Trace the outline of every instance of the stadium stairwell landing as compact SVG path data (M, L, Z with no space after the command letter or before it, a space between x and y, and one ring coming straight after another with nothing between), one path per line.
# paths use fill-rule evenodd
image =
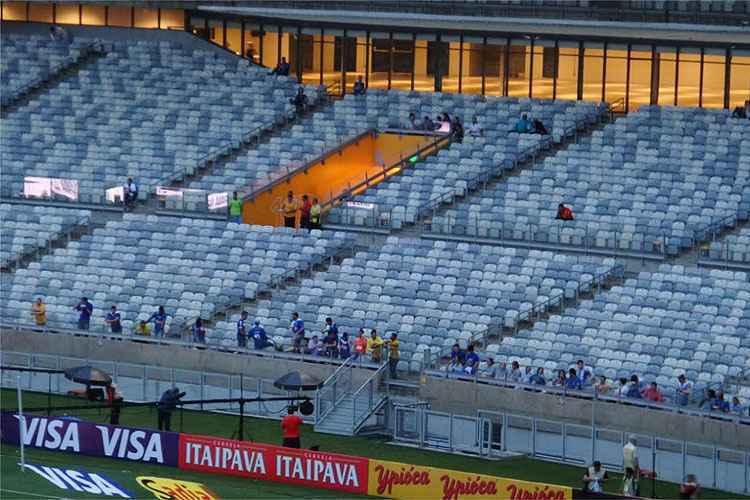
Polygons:
M243 223L273 226L283 226L282 205L290 190L300 206L302 196L306 194L311 201L316 198L325 209L400 172L405 162L411 164L435 153L450 143L450 138L445 135L425 134L399 130L388 130L380 132L371 129L335 149L266 185L244 193L243 214ZM299 212L295 223L299 225Z

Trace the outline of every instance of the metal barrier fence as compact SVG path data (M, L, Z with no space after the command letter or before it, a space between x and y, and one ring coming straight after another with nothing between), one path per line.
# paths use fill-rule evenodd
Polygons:
M623 447L631 437L638 448L638 456L641 469L654 470L660 480L680 483L688 473L694 473L703 486L739 493L750 493L750 451L725 448L638 434L631 434L594 425L586 426L539 418L479 410L475 416L462 416L419 408L393 406L394 417L393 434L395 441L452 452L463 452L491 458L519 453L540 459L576 465L583 467L598 459L607 469L621 471L623 464Z

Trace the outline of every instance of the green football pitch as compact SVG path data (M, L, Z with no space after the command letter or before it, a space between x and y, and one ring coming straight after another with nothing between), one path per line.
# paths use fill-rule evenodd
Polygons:
M310 426L303 426L303 447L319 446L321 451L332 452L477 473L580 487L583 468L519 457L501 460L486 460L469 456L429 451L392 445L382 438L346 437L315 433ZM342 498L342 493L250 479L181 471L175 468L125 461L97 458L26 448L26 461L30 463L103 474L128 490L139 498L154 498L149 492L137 484L135 478L139 476L154 476L202 483L221 498ZM1 453L0 498L85 498L93 496L73 491L60 489L32 471L21 472L19 465L19 448L2 444ZM237 438L238 416L217 413L186 410L173 416L172 430L228 438ZM281 444L279 421L246 417L244 421L245 439L264 443ZM129 426L145 428L156 428L156 413L154 407L123 408L120 424ZM67 414L98 423L107 423L109 414L107 410L91 409L55 412L56 416ZM23 408L46 407L49 397L45 394L25 392L23 396ZM677 498L678 485L657 481L655 494L659 498ZM0 403L4 412L17 408L16 391L2 390ZM53 406L87 405L82 399L56 395L49 398ZM700 497L705 499L750 498L705 488ZM619 488L621 476L613 473L606 489L616 492ZM643 494L651 493L651 483L642 485Z

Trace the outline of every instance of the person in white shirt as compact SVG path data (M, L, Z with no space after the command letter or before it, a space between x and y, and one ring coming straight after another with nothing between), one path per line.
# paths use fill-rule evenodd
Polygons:
M678 375L678 381L679 385L677 391L677 403L681 406L685 406L689 403L692 393L692 383L685 378L687 377L683 374Z
M588 467L586 473L583 478L584 484L584 491L600 493L603 491L603 483L609 479L607 472L601 465L600 461L594 461L592 466Z
M479 124L476 116L474 116L471 124L469 127L469 135L472 137L478 137L482 135L483 131L481 125Z
M138 196L138 187L134 180L129 177L127 183L124 188L124 192L125 200L126 207L131 208L134 206Z
M636 446L633 438L629 438L627 442L623 448L623 469L625 470L629 468L633 470L636 479L636 483L640 472Z

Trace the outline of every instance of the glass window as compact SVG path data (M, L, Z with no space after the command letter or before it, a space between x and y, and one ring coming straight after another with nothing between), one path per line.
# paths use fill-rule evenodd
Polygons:
M657 48L657 55L659 80L658 93L658 104L663 105L670 106L675 104L675 92L676 74L677 60L676 51L672 48Z
M158 13L157 9L139 8L134 8L134 26L140 28L158 28Z
M508 70L508 95L519 97L527 97L529 93L529 80L531 61L531 57L527 57L530 48L524 44L518 44L518 41L513 41L510 48L510 58Z
M459 93L459 80L461 77L461 86L465 88L468 74L467 71L463 71L463 76L460 76L461 69L460 65L461 57L461 45L460 38L456 37L446 37L441 43L447 44L446 58L442 61L445 65L441 71L442 80L441 81L442 92ZM440 61L433 62L435 71L440 68L438 65ZM438 46L434 45L435 53L437 53ZM468 43L464 42L465 48ZM467 58L466 53L463 58Z
M735 51L732 56L731 63L730 94L730 110L737 106L743 105L745 101L750 100L750 53L745 53L739 54Z
M583 90L582 95L584 100L600 102L602 98L603 69L604 65L603 58L604 50L599 48L589 48L587 45L584 49L584 61Z
M687 50L681 50L679 57L678 101L679 106L697 107L699 105L700 75L700 50Z
M482 76L485 65L484 41L473 40L470 42L464 41L463 48L463 62L462 67L463 71L461 89L461 93L478 94L482 93Z
M107 10L107 25L112 26L131 27L131 7L119 7L109 6ZM201 18L199 26L203 28L203 21Z
M506 50L506 45L498 43L500 41L488 40L484 53L485 59L484 63L485 67L485 94L498 96L503 95L504 85L503 85Z
M302 75L303 83L318 85L320 84L320 74L321 66L320 53L321 35L315 35L302 33L300 40L300 51Z
M274 26L264 26L262 32L260 33L263 39L263 45L262 64L270 68L275 68L280 60L281 55L279 49L278 43L279 41L278 28Z
M543 46L538 40L531 51L530 69L532 73L533 78L532 82L531 97L542 99L551 99L553 93L555 62L555 50L554 46Z
M254 25L245 24L245 36L244 40L245 46L243 50L243 53L246 58L250 59L255 63L260 64L260 36L259 27Z
M446 43L418 39L415 41L414 58L414 86L415 90L429 92L434 90L434 83L436 68L440 65L447 66L446 60L448 49Z
M79 15L79 4L57 4L55 11L55 22L61 24L79 24L80 20ZM30 6L30 19L34 21L34 17L31 14L31 4Z
M241 24L235 22L227 22L226 37L226 48L234 52L239 55L241 54Z
M632 111L636 110L641 106L650 105L651 92L652 52L650 47L646 46L631 46L630 72L630 76L628 100L628 111Z
M354 71L347 71L346 76L347 91L350 92L353 90L353 86L357 79L361 75L363 83L367 81L367 60L369 51L366 32L348 32L355 40L356 45L355 46L356 51L355 58L356 63Z
M53 23L53 9L51 4L40 4L30 3L28 13L29 17L29 21L49 23ZM59 19L60 5L57 8L57 16L58 22L62 23L64 22L70 24L78 24L78 10L76 5L70 21L60 21Z
M184 29L184 11L180 9L161 9L160 18L160 28L165 29Z
M557 77L556 98L573 100L577 99L578 73L579 73L578 62L578 48L560 46L558 50L558 62Z
M323 84L327 86L336 83L341 83L341 78L340 59L339 62L339 68L336 70L336 39L340 37L340 35L334 34L330 34L326 33L322 38L322 52ZM318 53L318 58L320 58L320 46L316 45L315 49Z
M82 10L82 24L89 25L95 25L99 26L104 25L106 21L105 10L105 6L87 5L83 5Z
M606 68L605 101L609 103L613 103L621 99L623 107L626 91L627 69L627 48L619 46L607 46Z
M223 22L219 20L209 20L209 26L210 40L214 43L220 46L223 46L224 40Z
M708 48L704 54L703 86L702 101L703 107L716 108L723 108L724 104L724 88L726 57L724 51L717 51L717 53L708 53Z
M2 16L3 20L13 20L26 21L26 6L25 2L2 2Z
M391 88L405 90L411 90L412 83L411 83L414 64L414 41L403 39L392 39L393 46L392 51L392 61Z
M390 62L390 41L386 38L373 38L371 46L369 88L379 88L384 89L388 88L388 74Z

